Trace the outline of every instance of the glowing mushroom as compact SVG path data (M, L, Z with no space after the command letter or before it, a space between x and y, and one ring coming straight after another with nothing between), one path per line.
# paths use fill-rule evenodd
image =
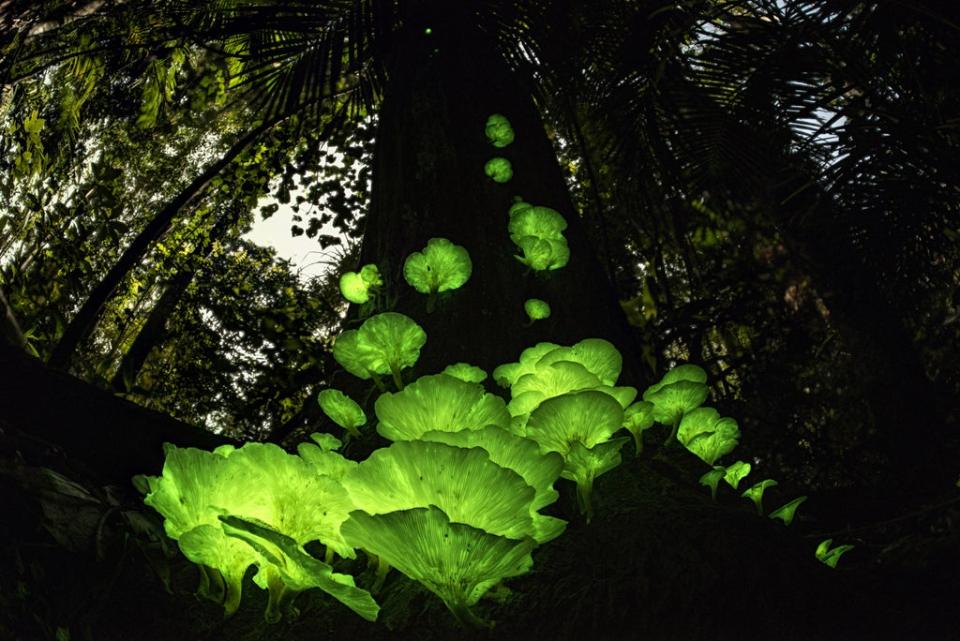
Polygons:
M467 282L472 272L472 265L469 254L466 249L444 238L431 238L422 252L415 252L409 255L404 264L403 272L405 280L419 292L428 295L428 312L432 310L436 294L457 289Z
M501 114L496 113L489 116L485 125L485 135L492 145L497 148L502 148L507 146L513 142L515 135L508 119Z
M594 479L620 463L619 449L629 438L611 439L612 435L620 428L623 422L623 410L618 402L610 396L599 391L589 390L566 394L545 401L531 414L526 427L526 436L537 442L543 450L559 452L564 458L565 465L563 476L576 482L578 503L588 522L592 517L593 511L591 498Z
M630 432L634 439L636 455L639 456L643 450L643 432L653 426L655 422L653 415L653 404L645 401L639 401L628 406L624 411L624 428Z
M709 394L709 388L705 385L706 373L702 368L694 365L681 365L672 369L657 383L649 387L643 394L643 400L654 404L653 415L657 423L673 426L665 442L668 443L676 436L680 421L684 414L701 405Z
M510 416L502 399L498 396L487 393L480 384L466 382L444 374L423 376L399 393L383 393L375 403L375 412L379 420L377 431L383 437L393 441L417 439L426 432L434 430L453 431L465 429L480 429L489 425L494 425L506 429L510 422Z
M366 423L366 417L363 411L357 403L340 391L335 389L325 389L318 394L318 403L325 414L335 423L344 429L354 438L360 438L358 428Z
M484 168L485 174L495 182L500 183L508 182L512 178L513 174L512 165L506 158L500 157L496 157L491 159L486 163Z
M360 272L347 272L341 278L339 284L341 293L347 301L357 304L363 304L369 301L372 293L384 284L376 264L367 264L361 268Z
M695 454L705 462L712 465L721 457L735 449L739 441L740 433L737 423L734 419L721 417L718 411L713 408L705 407L699 407L688 412L683 416L678 429L677 438L688 450Z
M446 366L442 373L453 377L468 383L481 383L487 378L487 374L483 369L465 362L461 362Z
M398 389L403 389L401 370L415 364L419 357L420 350L426 341L426 334L420 326L407 316L392 311L369 317L359 329L343 331L336 339L333 351L334 358L349 372L362 379L369 379L375 375L391 374Z
M531 325L535 321L549 318L551 314L551 310L548 303L540 299L527 299L524 304L524 309L528 317Z

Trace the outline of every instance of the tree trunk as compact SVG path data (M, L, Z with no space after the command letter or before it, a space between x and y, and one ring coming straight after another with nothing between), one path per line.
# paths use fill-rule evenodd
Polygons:
M198 271L198 266L188 264L172 277L128 350L123 356L120 364L110 383L111 388L116 392L129 391L135 383L137 377L151 351L164 339L166 331L166 323ZM237 221L239 211L235 208L222 215L213 228L205 237L195 253L198 257L206 257L217 241L222 239Z
M415 374L433 373L454 362L467 361L489 371L499 364L516 360L522 349L545 340L567 345L588 337L602 337L617 345L624 355L624 382L641 385L638 351L615 294L588 243L584 229L572 205L554 153L530 99L461 3L422 3L408 15L389 68L391 76L380 118L375 151L371 210L367 220L361 262L376 262L385 273L389 293L396 296L395 310L407 314L423 326L428 338ZM569 225L564 233L572 252L568 266L552 272L532 272L513 257L517 250L507 233L508 211L515 197L559 210ZM411 252L420 251L431 237L445 237L469 250L474 273L464 287L440 298L435 310L427 312L427 298L403 282L402 263ZM485 138L484 127L489 114L505 114L516 133L516 140L506 148L496 149ZM505 184L495 183L483 173L486 161L500 155L512 162L514 178ZM527 327L523 303L529 298L540 298L551 304L552 317Z
M102 313L104 307L128 273L142 261L152 243L161 238L181 211L203 193L210 181L253 142L278 121L263 122L243 136L215 162L194 179L187 187L166 204L135 238L113 266L91 292L77 313L68 325L48 360L50 367L67 370L77 348L92 332Z

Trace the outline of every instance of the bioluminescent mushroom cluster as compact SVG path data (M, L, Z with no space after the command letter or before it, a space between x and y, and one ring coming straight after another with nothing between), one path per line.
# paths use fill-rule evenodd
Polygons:
M749 463L716 464L737 446L741 434L735 421L702 404L709 395L706 372L695 365L679 365L646 390L638 402L636 388L618 385L623 359L613 343L592 337L569 346L542 341L522 351L517 361L495 367L491 379L509 393L509 401L484 386L488 372L466 362L452 363L439 372L404 383L404 371L414 368L427 341L426 333L411 317L392 311L373 312L391 297L378 295L385 282L375 264L343 276L340 289L346 299L360 306L360 326L338 334L332 355L345 371L372 385L364 405L377 416L374 430L360 404L337 389L323 389L317 400L325 415L353 441L388 443L359 461L342 455L343 443L329 433L315 433L292 454L276 445L256 443L207 451L168 445L162 475L143 479L148 490L145 502L164 516L164 530L202 571L198 594L221 603L228 615L238 609L246 570L255 565L254 584L269 592L266 619L274 622L290 609L295 595L307 589L319 588L367 620L375 620L380 609L373 596L393 568L436 594L460 622L478 626L492 625L476 612L479 599L492 588L531 569L536 548L561 536L568 522L546 513L561 496L554 485L561 477L573 482L578 509L588 524L595 514L594 480L622 464L621 449L632 437L638 457L644 450L644 433L660 423L668 433L666 445L680 444L712 468L699 480L716 496L721 479L735 490L752 469ZM518 201L510 208L509 237L524 252L517 258L535 272L566 266L570 253L562 233L567 223L557 211ZM467 249L442 238L431 238L423 250L409 255L401 272L408 285L429 297L427 312L433 311L434 296L464 287L473 269ZM339 559L354 559L361 550L375 572L367 590L353 576L335 571ZM503 148L515 139L507 118L494 113L484 130L493 147ZM777 483L768 478L743 492L762 516L763 492ZM531 323L551 316L545 300L528 299L523 304ZM817 550L817 557L832 566L849 545L830 549L828 540ZM789 525L803 496L769 514ZM497 165L494 181L512 172L506 159L495 158L487 165ZM306 551L323 545L323 561Z

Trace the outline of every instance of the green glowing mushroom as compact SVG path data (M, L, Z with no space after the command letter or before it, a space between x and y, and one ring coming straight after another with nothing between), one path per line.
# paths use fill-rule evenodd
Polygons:
M356 508L373 515L419 507L437 506L454 522L465 523L496 535L517 539L534 536L537 532L530 507L537 493L517 472L498 465L491 460L487 451L479 447L466 449L441 443L416 440L398 442L375 451L353 471L343 478L343 482Z
M700 407L691 410L684 414L678 428L677 437L681 444L708 464L712 465L721 457L735 449L739 441L740 433L737 423L734 419L721 417L718 411L713 408L705 407Z
M511 387L511 400L506 407L512 416L519 416L530 413L544 401L571 392L595 388L601 385L600 379L580 364L567 361L561 361L535 368L532 372L521 376Z
M496 113L489 116L485 125L485 135L492 145L497 148L502 148L507 146L514 141L515 134L508 119L501 114Z
M502 364L494 369L493 378L498 385L505 388L509 388L522 376L536 371L538 362L542 356L561 346L554 343L543 342L531 347L527 348L522 351L518 362Z
M495 182L500 183L508 182L512 178L513 174L512 165L508 159L501 157L496 157L489 160L485 165L484 170L485 174Z
M709 393L709 388L705 385L706 373L702 368L694 365L681 365L672 369L657 383L649 387L643 394L643 400L654 403L653 416L657 423L673 426L664 444L671 442L676 435L682 415L704 403Z
M841 545L831 549L833 539L824 539L818 546L815 552L816 558L831 568L836 568L838 561L842 555L855 547L854 545Z
M376 264L367 264L361 268L360 272L347 272L341 277L339 285L341 293L347 301L357 304L363 304L369 301L373 292L384 284Z
M537 511L557 500L558 494L553 485L560 475L564 467L563 457L555 452L542 453L537 442L518 436L495 426L489 426L479 430L441 431L427 432L420 437L424 440L438 442L461 448L481 447L488 453L490 460L500 466L517 472L536 493L530 507L534 528L533 537L540 545L562 534L566 524L563 520L538 514Z
M536 542L531 538L513 539L495 535L468 524L457 522L435 505L374 515L359 510L352 513L342 527L343 534L354 545L368 551L436 594L462 624L483 627L493 626L475 614L472 608L489 589L505 579L526 573L532 566L531 552Z
M764 493L767 488L773 487L778 485L777 481L770 479L766 479L755 484L743 492L742 496L749 499L754 502L759 516L763 515L762 499Z
M368 591L356 587L352 576L334 572L331 566L311 556L292 538L262 523L233 516L220 516L226 536L246 543L257 555L263 568L257 580L271 593L267 608L269 622L277 622L282 612L299 592L312 588L318 588L329 594L368 621L375 621L380 608Z
M239 603L244 572L252 564L257 564L264 577L272 572L250 547L225 535L218 519L222 515L233 515L260 521L277 528L301 544L317 540L342 556L354 557L353 549L343 541L338 528L353 507L343 486L333 478L316 474L306 462L271 444L249 443L240 448L220 448L215 452L168 446L162 476L146 478L150 491L144 501L163 515L165 532L177 541L185 556L202 567L201 594L223 603L227 615L235 611ZM277 613L268 610L266 617L274 618ZM271 602L275 602L276 594L271 594Z
M349 435L359 439L360 435L358 428L366 423L366 415L357 403L340 391L335 389L325 389L318 394L318 402L323 412L335 423L347 431Z
M398 389L402 389L403 385L400 374L401 370L416 363L419 357L420 350L426 341L426 334L420 326L407 316L392 311L369 317L358 330L348 330L341 333L336 339L333 350L334 358L349 372L362 379L369 379L376 374L391 374Z
M524 254L514 256L518 261L536 271L546 271L559 269L567 265L570 258L570 251L565 238L558 239L540 238L533 236L525 236L517 239L516 243Z
M358 465L356 461L348 459L336 451L342 446L342 442L332 435L323 433L314 433L309 436L315 443L300 443L297 447L298 454L310 467L314 473L331 477L339 481L345 474Z
M457 289L466 283L472 272L472 262L466 249L444 238L431 238L422 252L415 252L409 255L404 264L403 272L405 280L419 292L431 296L428 300L428 311L432 311L432 302L436 294Z
M800 496L783 505L771 512L768 516L773 519L780 519L785 525L789 526L793 521L797 509L803 502L807 500L807 496Z
M482 383L487 377L487 373L482 369L476 366L463 362L446 366L442 373L447 375L469 383Z
M625 408L624 413L624 423L623 427L629 431L634 438L636 455L639 456L643 450L643 432L653 426L655 422L653 415L653 404L645 401L638 401Z
M567 361L577 363L583 366L600 380L603 385L614 386L622 370L622 356L613 344L603 339L597 338L587 338L569 347L559 347L543 354L537 362L538 366L548 365L559 361Z
M509 214L508 232L512 241L520 245L520 239L530 237L553 240L563 240L563 232L567 227L567 222L560 213L550 207L536 206L520 201L511 207Z
M592 517L592 504L591 500L593 481L597 477L620 463L619 449L628 439L610 439L623 423L623 409L613 397L598 391L589 390L566 394L546 400L532 412L526 426L526 436L537 442L544 451L556 451L564 457L565 465L563 476L576 482L578 501L582 512L589 521ZM600 444L607 444L603 448L595 449Z
M507 429L510 423L510 417L503 399L493 394L486 393L482 385L463 381L445 374L422 376L399 393L383 393L375 403L375 412L379 420L377 431L383 437L394 441L418 439L423 433L434 430L455 431L463 429L480 429L489 425L494 425Z
M724 477L725 469L723 466L714 466L713 468L701 476L699 480L699 483L709 488L711 492L711 497L715 501L719 482Z
M527 299L524 304L524 309L528 317L531 325L535 321L549 318L551 313L550 307L548 303L540 299Z
M739 482L749 475L751 468L751 464L750 463L739 460L725 467L724 481L735 490L738 489Z

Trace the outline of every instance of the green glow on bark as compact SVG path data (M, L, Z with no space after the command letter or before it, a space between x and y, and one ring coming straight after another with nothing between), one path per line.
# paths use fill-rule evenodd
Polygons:
M359 273L355 272L347 272L341 277L339 285L342 296L349 302L357 304L363 304L369 302L371 294L384 284L376 264L369 264L362 267Z
M485 174L495 182L500 183L507 183L513 176L512 164L506 158L500 157L496 157L489 160L485 165L484 170Z
M770 487L774 487L778 485L777 481L770 479L766 479L755 484L743 492L742 496L749 499L754 502L759 516L763 515L762 499L765 490Z
M339 390L333 389L325 389L318 394L318 402L322 410L334 423L343 428L354 438L359 438L360 434L357 428L363 426L367 421L366 416L358 404Z
M466 249L444 238L431 238L422 252L414 252L407 257L403 269L404 279L419 292L432 296L436 294L460 288L468 281L472 272L472 265L469 254Z
M772 519L780 519L787 527L791 524L795 516L796 510L803 502L807 500L807 496L800 496L781 506L767 515Z
M508 119L504 116L500 114L492 114L487 120L485 126L485 135L492 145L497 148L502 148L507 146L513 142L515 137L514 131Z
M364 380L370 379L374 374L391 375L398 389L402 389L403 385L400 373L402 369L413 366L419 358L420 350L426 342L426 334L420 326L407 316L393 312L387 312L367 318L359 329L343 331L336 339L333 350L334 359L350 373Z
M712 465L721 457L735 449L739 442L740 432L736 421L731 418L722 418L717 410L707 407L699 407L685 413L679 425L677 439L691 452L695 454L705 462Z
M455 431L466 429L480 429L489 425L494 425L505 429L509 427L510 417L503 399L493 394L486 393L482 385L463 381L445 374L422 376L399 393L383 393L375 403L375 412L379 420L377 432L386 439L395 441L416 439L426 432L434 430Z
M442 373L447 375L469 383L482 383L487 377L487 373L482 369L476 366L463 362L446 366Z
M492 627L492 623L478 617L471 609L489 589L505 579L527 573L533 564L531 553L536 541L529 537L517 540L494 535L479 528L450 519L439 507L431 506L409 509L373 516L363 511L354 511L342 527L344 535L357 546L369 551L410 578L417 581L439 597L462 624L477 627Z
M540 299L528 299L524 304L524 309L531 323L540 320L549 318L551 313L550 307L548 303Z

